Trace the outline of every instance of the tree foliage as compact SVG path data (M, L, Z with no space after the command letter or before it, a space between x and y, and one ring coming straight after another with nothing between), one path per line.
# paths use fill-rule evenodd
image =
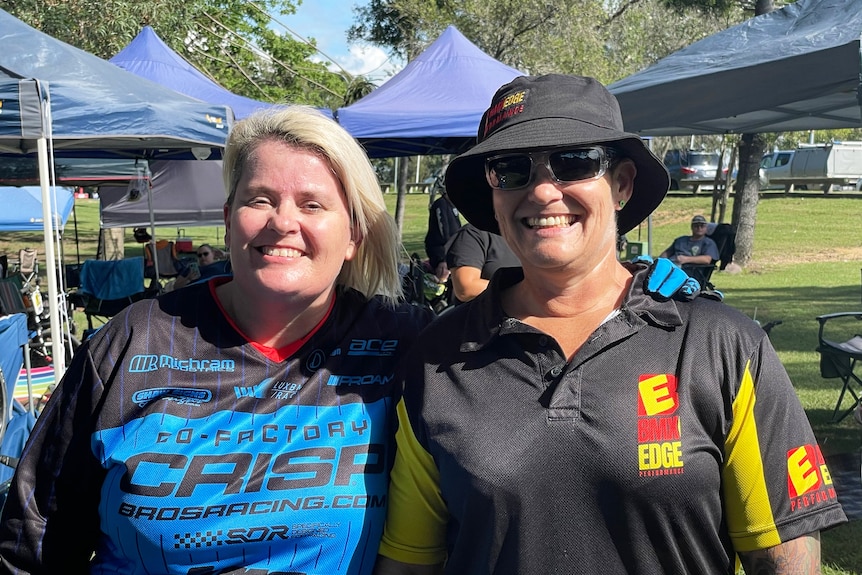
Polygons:
M366 6L355 10L356 20L348 35L350 39L367 41L385 48L393 55L412 58L440 34L447 25L453 24L480 48L495 58L528 74L569 73L592 76L607 84L627 76L702 38L772 9L774 0L544 0L525 2L515 0L372 0ZM785 134L758 134L701 136L686 138L655 138L653 148L660 157L670 147L693 147L723 152L739 144L737 194L734 206L732 224L738 229L737 251L741 265L748 262L752 250L759 188L758 168L761 155L768 145L792 147L810 137L804 132ZM843 130L812 136L817 141L860 137L860 130Z
M111 58L131 41L144 26L150 25L164 41L194 66L231 91L261 101L302 103L320 106L336 107L342 105L351 77L329 71L324 64L311 60L316 53L315 45L277 32L272 25L272 15L286 15L295 11L298 0L0 0L0 7L37 29L67 43L106 59Z
M529 2L513 0L433 0L371 0L367 5L355 10L356 19L348 34L349 39L366 41L382 47L395 56L411 58L436 39L446 26L453 24L481 49L496 59L530 74L571 73L593 76L607 84L637 71L675 50L741 20L744 15L740 8L720 12L697 10L682 11L665 5L664 0L629 0L622 2L599 0L540 0Z

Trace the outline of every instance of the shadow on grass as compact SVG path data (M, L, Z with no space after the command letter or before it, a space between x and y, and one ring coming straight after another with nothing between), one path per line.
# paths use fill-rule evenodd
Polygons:
M770 339L777 351L813 351L817 346L817 340L819 325L815 317L820 315L842 311L855 311L862 310L862 287L858 284L832 287L810 286L795 286L778 288L754 289L736 288L726 294L726 302L750 317L756 312L758 320L763 323L774 320L782 320L782 324L774 327L770 334ZM858 327L862 331L862 323Z
M827 566L823 571L824 575L835 573L837 568L841 574L856 575L862 573L862 547L859 543L862 539L862 520L854 520L821 533L821 553L823 566ZM832 571L827 567L833 567Z
M821 533L822 551L822 562L835 568L841 569L843 573L858 573L862 565L862 547L858 543L862 538L862 478L860 478L860 454L862 450L857 449L827 457L827 462L840 501L849 520L847 523ZM831 573L828 569L823 573Z
M862 446L862 428L851 415L836 423L832 421L832 409L807 408L806 413L824 455L828 456L833 454L858 452Z

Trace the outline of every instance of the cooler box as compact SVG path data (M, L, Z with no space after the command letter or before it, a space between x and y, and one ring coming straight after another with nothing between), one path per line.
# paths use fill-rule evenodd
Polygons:
M192 238L186 237L185 238L183 229L178 230L178 235L175 241L175 245L178 252L194 252L193 242Z

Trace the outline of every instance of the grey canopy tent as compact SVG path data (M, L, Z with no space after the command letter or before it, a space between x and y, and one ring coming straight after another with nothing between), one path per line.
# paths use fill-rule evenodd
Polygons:
M59 41L32 28L0 9L0 35L3 39L3 49L0 53L0 154L37 156L45 216L45 257L52 267L57 265L54 246L54 232L48 207L54 204L49 168L53 163L53 156L158 158L167 159L219 158L233 117L230 107L207 104L182 95L125 71L97 57ZM49 315L55 346L61 332L59 310L65 308L56 273L48 273ZM54 351L55 373L60 378L65 370L64 354Z
M132 193L128 184L105 184L99 186L101 228L128 227L186 226L220 225L224 224L223 209L226 198L222 176L222 161L182 161L151 161L149 167L150 197Z
M609 89L619 100L626 129L644 135L665 136L719 133L752 133L861 127L860 90L862 20L862 0L801 0L770 13L756 17L708 37L670 55L647 68L610 85Z

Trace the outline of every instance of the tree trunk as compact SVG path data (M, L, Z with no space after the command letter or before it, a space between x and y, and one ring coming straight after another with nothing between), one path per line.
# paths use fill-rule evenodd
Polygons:
M739 144L739 165L736 188L736 195L733 207L732 225L736 233L736 251L732 261L744 268L751 260L753 251L755 227L760 188L759 171L760 160L766 149L766 139L760 134L743 134ZM774 8L773 0L755 0L755 16L771 12Z
M739 146L739 165L732 221L736 234L736 251L733 258L733 262L743 267L750 263L753 250L756 219L760 188L759 173L760 160L766 148L766 138L761 134L743 134Z

